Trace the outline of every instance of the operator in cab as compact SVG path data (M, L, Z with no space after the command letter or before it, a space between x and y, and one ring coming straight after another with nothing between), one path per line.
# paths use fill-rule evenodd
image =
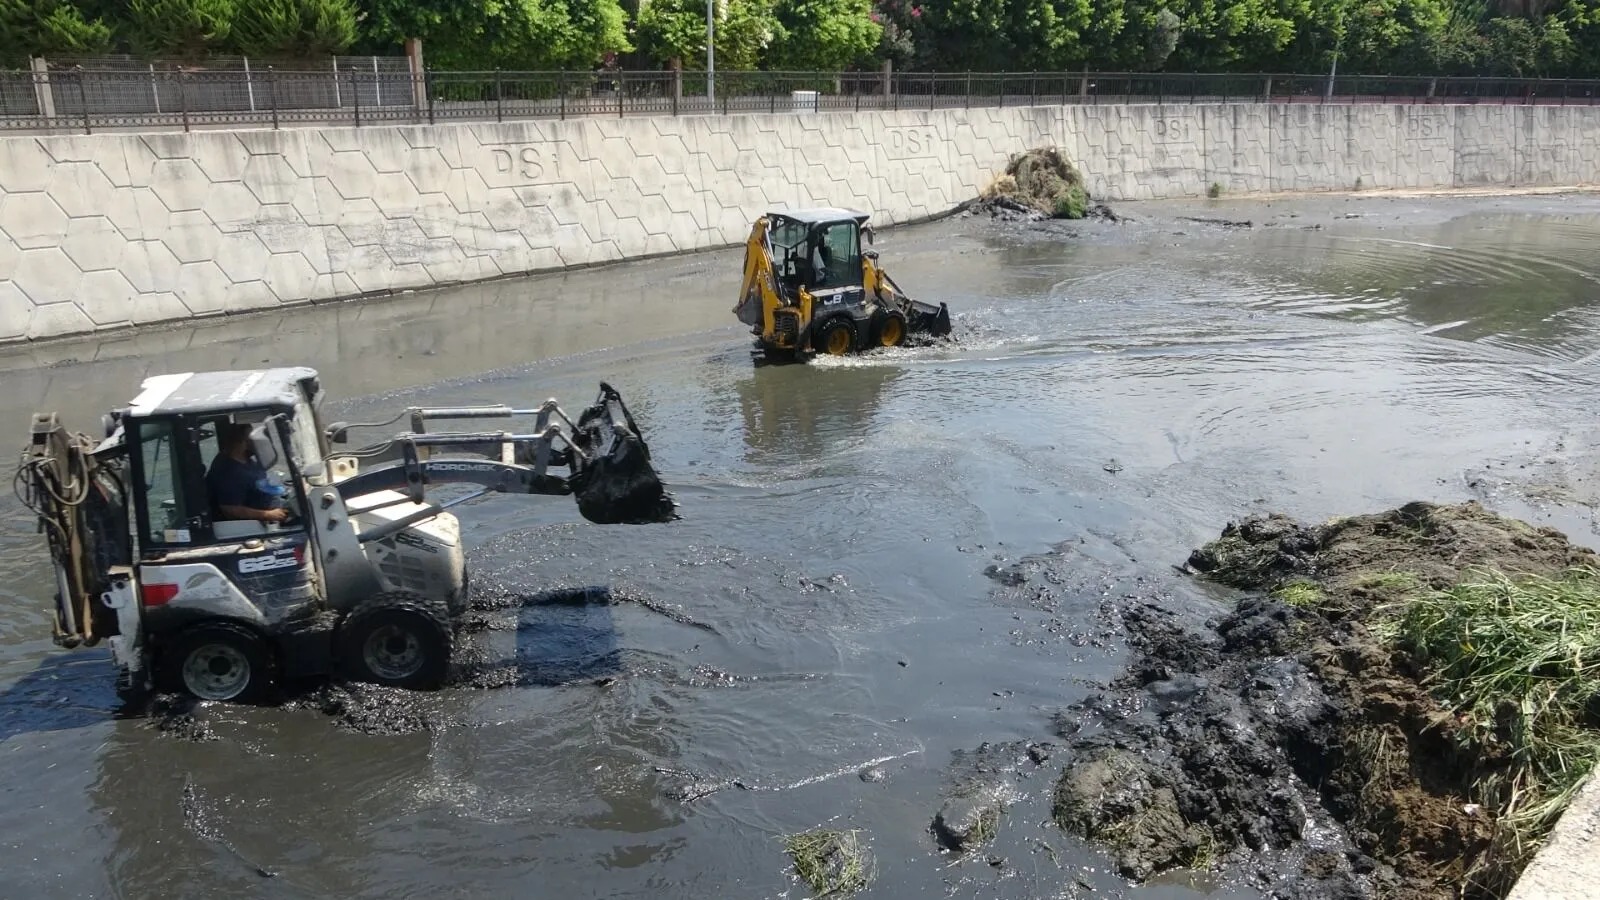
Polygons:
M267 523L282 523L288 519L290 513L282 504L286 490L274 482L254 456L251 440L251 425L244 423L225 423L218 426L219 453L207 471L206 481L217 520L252 520Z

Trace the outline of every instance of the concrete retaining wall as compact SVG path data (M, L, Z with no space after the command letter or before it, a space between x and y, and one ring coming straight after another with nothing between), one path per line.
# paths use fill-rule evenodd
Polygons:
M35 339L719 246L742 241L755 214L782 205L852 206L872 211L881 225L939 215L978 193L1016 151L1051 143L1062 147L1084 168L1096 198L1119 200L1201 195L1214 183L1230 194L1281 191L1496 186L1574 186L1600 182L1600 107L1281 105L1088 106L719 117L601 119L346 129L0 138L0 341Z

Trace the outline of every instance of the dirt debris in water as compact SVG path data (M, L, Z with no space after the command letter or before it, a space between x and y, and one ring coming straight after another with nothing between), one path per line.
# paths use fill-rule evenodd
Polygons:
M210 722L196 712L201 709L201 701L191 697L172 694L159 694L151 698L145 710L148 716L148 724L163 735L175 739L198 743L213 742L221 740L212 727Z
M1196 629L1163 604L1133 603L1120 611L1135 657L1122 678L1062 715L1059 731L1068 741L1066 768L1056 787L1054 814L1059 825L1111 847L1124 874L1141 879L1174 868L1240 867L1272 896L1436 900L1501 896L1507 873L1482 875L1493 836L1491 819L1471 803L1472 784L1494 760L1460 758L1463 724L1430 696L1420 674L1372 633L1385 608L1427 591L1450 588L1477 566L1530 575L1553 575L1598 561L1559 533L1495 515L1479 506L1416 503L1388 512L1305 526L1281 515L1258 516L1228 526L1219 538L1191 554L1185 568L1209 580L1253 592L1231 612Z

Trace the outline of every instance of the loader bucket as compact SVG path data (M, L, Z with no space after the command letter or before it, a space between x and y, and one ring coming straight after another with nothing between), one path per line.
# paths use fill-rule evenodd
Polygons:
M913 302L912 309L907 322L909 333L926 335L936 338L946 337L952 332L952 326L947 305L941 302L937 307L930 304L919 302Z
M596 524L641 524L665 522L677 518L676 506L651 464L649 448L618 393L610 385L602 383L600 397L580 415L573 438L577 449L569 482L583 517Z

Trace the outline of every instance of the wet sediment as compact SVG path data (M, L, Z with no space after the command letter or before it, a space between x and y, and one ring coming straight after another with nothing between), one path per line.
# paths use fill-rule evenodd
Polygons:
M1466 752L1468 732L1482 724L1454 712L1431 692L1431 673L1385 638L1385 623L1413 597L1454 587L1476 568L1550 577L1597 561L1558 532L1500 517L1473 503L1451 506L1416 503L1393 511L1310 526L1273 514L1229 525L1219 539L1192 553L1184 568L1206 580L1252 592L1231 611L1197 629L1160 604L1136 601L1118 610L1133 649L1133 661L1118 680L1063 715L1060 729L1069 759L1055 795L1057 824L1112 849L1122 874L1138 880L1174 868L1235 868L1273 897L1427 898L1504 896L1525 857L1507 851L1495 804L1483 802L1482 780L1511 762Z

